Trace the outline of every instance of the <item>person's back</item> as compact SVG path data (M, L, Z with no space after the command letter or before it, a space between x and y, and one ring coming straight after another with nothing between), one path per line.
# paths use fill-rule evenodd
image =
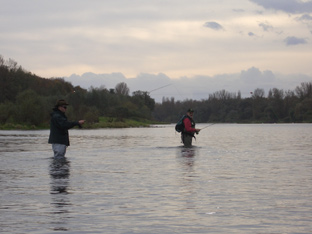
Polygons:
M66 121L67 123L67 118L64 113L63 113L56 108L54 108L52 114L51 112L50 129L50 134L48 143L53 144L53 143L64 144L64 145L69 146L70 145L69 141L69 137L68 130L69 128L65 126ZM74 123L72 127L76 126L78 124Z

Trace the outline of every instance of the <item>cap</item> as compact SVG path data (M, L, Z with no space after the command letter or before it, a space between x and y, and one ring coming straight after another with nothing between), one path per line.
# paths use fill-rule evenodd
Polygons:
M190 108L190 109L187 110L187 112L193 113L194 111L194 110Z
M58 107L59 106L70 105L64 100L62 99L57 101L55 106Z

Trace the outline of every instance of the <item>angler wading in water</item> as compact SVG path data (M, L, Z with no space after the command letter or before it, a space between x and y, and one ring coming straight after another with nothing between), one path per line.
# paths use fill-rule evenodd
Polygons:
M65 157L66 149L70 144L69 141L69 135L68 130L78 125L81 129L81 125L84 124L85 120L80 120L75 122L71 122L67 120L67 118L65 114L68 104L65 100L58 100L51 114L50 131L50 133L48 143L52 144L52 148L54 153L54 158L57 159L61 159Z
M193 136L195 139L195 133L198 134L200 130L195 128L195 122L193 119L194 110L193 109L189 109L188 108L187 113L183 118L183 125L184 127L181 133L181 140L185 147L190 147L192 146L192 142Z

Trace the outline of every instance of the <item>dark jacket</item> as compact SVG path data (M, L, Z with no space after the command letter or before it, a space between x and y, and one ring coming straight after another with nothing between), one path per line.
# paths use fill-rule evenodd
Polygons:
M69 137L68 130L76 126L80 126L78 122L71 122L67 121L67 118L65 114L56 108L54 108L52 114L51 112L50 130L50 134L49 138L48 143L52 144L56 143L58 144L62 144L68 146L70 145L69 141Z

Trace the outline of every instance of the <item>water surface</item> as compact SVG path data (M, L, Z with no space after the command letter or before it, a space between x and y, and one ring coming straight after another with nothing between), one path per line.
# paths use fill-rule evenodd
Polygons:
M71 145L68 149L65 161L53 161L51 145L47 144L49 131L0 131L0 190L0 232L7 233L152 233L301 233L312 233L312 144L312 124L258 125L217 124L203 130L197 137L193 148L185 148L181 146L179 134L175 133L173 125L160 125L149 128L84 130L70 130Z

